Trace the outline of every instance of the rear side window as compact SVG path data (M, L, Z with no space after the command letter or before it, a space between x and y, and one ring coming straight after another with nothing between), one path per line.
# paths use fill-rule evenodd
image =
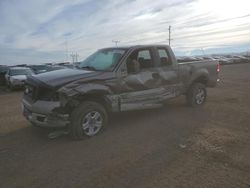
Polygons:
M149 49L145 49L147 50L139 50L138 53L137 60L140 64L141 69L148 68L154 67L153 66L153 60Z
M166 66L171 65L171 62L166 49L162 48L163 49L158 49L158 51L160 59L160 66Z
M150 54L149 50L141 50L143 51L139 51L138 56L138 60L140 58L144 58L146 60L151 60L152 59Z

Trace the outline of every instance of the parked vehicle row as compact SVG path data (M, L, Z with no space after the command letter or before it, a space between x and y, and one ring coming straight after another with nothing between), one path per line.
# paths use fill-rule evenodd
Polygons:
M9 87L11 89L18 88L22 86L23 86L24 80L25 80L27 75L30 74L39 74L56 70L68 68L74 68L74 66L70 65L67 64L67 66L61 65L42 64L34 65L30 65L23 64L19 65L13 66L0 65L0 85L5 85Z
M233 55L217 55L197 56L189 56L177 57L177 60L179 63L184 62L190 62L208 60L216 60L222 65L232 64L239 63L250 63L250 55L246 53L247 54ZM51 64L53 63L41 64L30 65L24 64L17 65L14 67L25 67L30 68L33 72L35 74L39 74L51 71L67 68L73 68L73 69L80 65L80 62L75 62L77 63L72 64L68 62L62 62L64 63ZM10 68L12 68L12 66L0 65L0 86L8 84L9 87L11 84L10 80L6 82L5 75L9 69Z
M242 63L250 63L250 56L246 55L212 55L208 56L189 56L179 57L177 58L178 62L190 62L194 61L211 60L217 60L219 61L221 65L229 64Z

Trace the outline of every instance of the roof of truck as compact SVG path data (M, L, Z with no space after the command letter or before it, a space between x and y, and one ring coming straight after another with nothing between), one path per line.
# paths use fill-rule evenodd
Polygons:
M137 48L141 48L156 47L166 47L169 45L161 44L148 44L144 45L136 45L122 46L112 47L102 48L105 49L116 49L114 48L121 49L126 49Z

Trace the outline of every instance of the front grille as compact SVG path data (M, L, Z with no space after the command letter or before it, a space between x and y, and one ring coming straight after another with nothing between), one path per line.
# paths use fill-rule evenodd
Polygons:
M58 96L57 92L49 88L45 88L39 87L37 91L37 99L45 101L57 101L59 100L59 96Z
M25 90L24 94L26 97L27 98L32 99L32 101L42 100L45 101L58 101L59 99L58 93L54 90L35 78L36 77L29 76L27 79L25 86L26 87Z

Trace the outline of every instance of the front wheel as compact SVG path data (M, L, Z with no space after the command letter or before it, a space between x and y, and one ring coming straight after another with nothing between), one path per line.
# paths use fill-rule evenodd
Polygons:
M189 89L186 96L187 103L188 105L193 107L200 106L204 104L206 100L207 94L206 88L204 84L198 83L194 83Z
M89 101L85 101L87 102L84 102L72 112L71 117L71 123L69 126L69 132L73 139L78 139L76 140L83 139L85 135L90 137L95 135L99 133L103 128L107 121L107 113L105 109L101 104L95 102Z

